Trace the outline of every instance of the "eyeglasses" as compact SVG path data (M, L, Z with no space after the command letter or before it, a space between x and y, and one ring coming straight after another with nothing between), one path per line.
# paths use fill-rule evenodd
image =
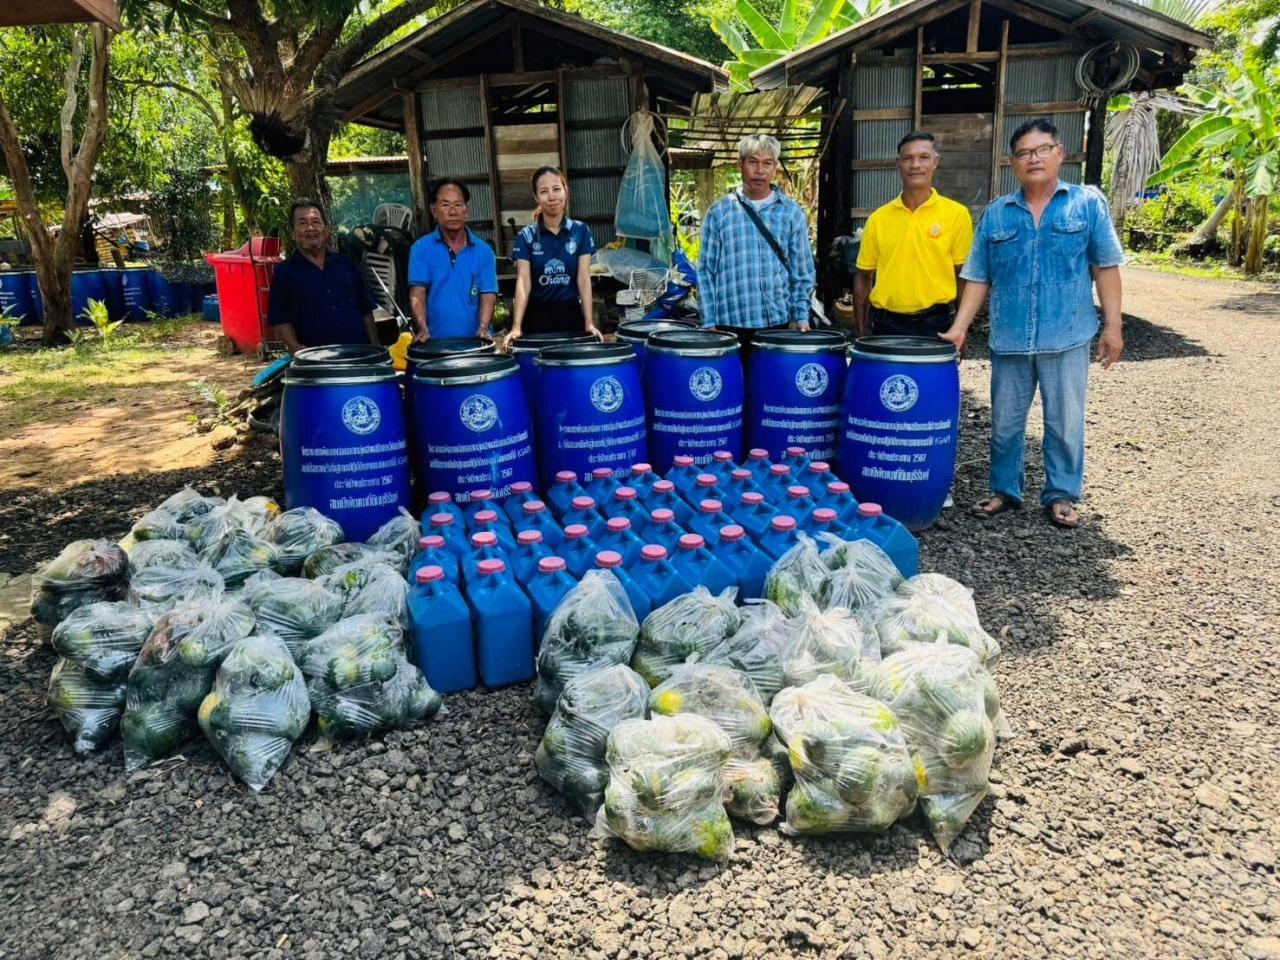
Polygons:
M1012 155L1014 159L1019 162L1026 162L1033 156L1040 158L1045 158L1051 154L1060 144L1056 142L1042 144L1033 148L1026 148L1015 151Z
M464 203L459 204L455 203L450 203L438 202L434 205L442 212L449 213L465 211L467 205Z

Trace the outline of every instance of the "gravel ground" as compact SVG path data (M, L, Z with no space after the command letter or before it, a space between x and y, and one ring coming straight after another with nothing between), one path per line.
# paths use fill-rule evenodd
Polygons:
M330 754L301 749L261 796L235 784L203 743L158 767L125 778L118 743L101 756L76 760L41 698L53 655L39 646L30 622L12 632L0 664L0 957L641 957L1280 957L1280 773L1280 674L1274 632L1280 617L1280 477L1275 438L1280 420L1280 292L1276 288L1178 278L1130 270L1127 361L1093 381L1089 405L1089 472L1082 530L1057 532L1034 510L982 522L957 509L922 539L926 565L972 584L985 622L1005 643L996 673L1017 738L999 747L992 792L946 861L918 825L897 826L886 836L788 840L773 830L739 827L735 859L725 868L598 845L532 770L540 726L526 687L449 698L449 713L423 729ZM164 474L143 480L104 480L55 494L22 494L0 504L0 570L24 571L75 535L120 535L137 506L158 500L186 478ZM963 507L984 492L988 366L978 354L963 366L966 414L956 498ZM255 449L205 475L227 492L278 489L278 466L267 451Z

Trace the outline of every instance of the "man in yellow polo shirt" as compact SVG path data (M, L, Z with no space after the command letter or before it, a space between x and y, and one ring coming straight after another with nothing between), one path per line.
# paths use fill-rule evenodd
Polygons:
M904 188L898 197L874 211L865 225L858 256L854 290L856 320L859 334L934 336L949 329L962 283L958 276L973 242L972 220L966 207L941 195L932 187L933 176L941 160L933 134L914 130L898 143L897 168Z

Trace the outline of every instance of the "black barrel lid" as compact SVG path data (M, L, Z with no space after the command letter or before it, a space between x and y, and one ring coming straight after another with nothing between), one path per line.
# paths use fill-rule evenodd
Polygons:
M676 318L664 318L662 319L644 319L623 321L617 328L616 335L619 339L624 339L630 341L642 341L652 334L668 331L697 328L697 324L691 320Z
M332 345L319 347L304 348L294 355L291 365L284 373L284 382L319 382L331 380L368 378L374 380L395 377L395 372L390 355L385 348L369 345Z
M493 341L477 337L467 338L433 338L424 343L411 344L407 352L408 361L416 364L421 363L440 357L471 353L491 353L496 349Z
M515 352L538 351L549 347L577 343L589 343L595 341L595 337L591 334L585 332L545 331L523 335L508 342L507 348Z
M592 342L588 343L572 343L546 347L539 352L539 362L546 362L558 365L590 365L623 361L635 359L636 355L634 348L628 343L611 343Z
M773 349L796 352L843 352L848 345L848 338L840 331L824 330L803 331L786 329L782 330L763 330L756 332L752 340L752 346L761 349Z
M855 351L864 354L890 357L929 358L951 358L955 356L954 344L931 337L901 336L884 335L880 336L858 337L854 342Z
M426 361L417 365L412 376L417 380L446 382L451 381L465 381L474 378L491 379L498 375L509 372L513 373L519 370L518 362L512 357L502 354L471 353L467 354L455 354Z
M293 355L292 366L327 365L361 365L389 360L390 356L385 347L369 344L336 344L303 348Z
M739 348L738 338L732 334L713 330L699 329L660 332L649 336L648 343L649 348L664 349L690 354L717 353Z

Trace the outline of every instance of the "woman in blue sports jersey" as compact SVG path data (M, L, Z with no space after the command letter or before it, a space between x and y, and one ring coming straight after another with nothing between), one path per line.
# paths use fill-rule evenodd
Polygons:
M587 224L568 217L568 186L564 175L557 167L545 166L535 171L532 178L532 187L537 206L532 222L517 234L511 255L517 267L512 338L530 333L583 331L602 337L592 321L592 292L589 268L595 244Z

